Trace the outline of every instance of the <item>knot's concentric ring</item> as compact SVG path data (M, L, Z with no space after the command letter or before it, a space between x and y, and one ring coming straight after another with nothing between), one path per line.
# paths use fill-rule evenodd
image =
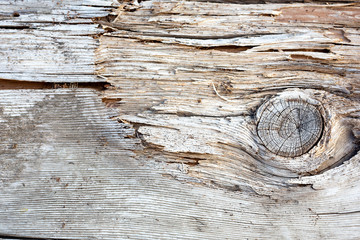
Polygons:
M294 157L299 156L307 152L317 143L321 136L323 128L323 120L320 112L315 106L300 99L274 99L269 101L263 109L260 115L257 126L257 131L258 135L267 149L278 155L288 157Z

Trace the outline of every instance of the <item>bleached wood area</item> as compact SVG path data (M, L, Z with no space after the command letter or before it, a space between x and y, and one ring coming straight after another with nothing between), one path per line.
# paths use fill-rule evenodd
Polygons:
M30 0L18 1L0 0L0 238L37 239L296 239L360 239L360 157L359 152L360 124L360 34L360 5L355 1L292 1L272 0L265 4L260 1L182 1L160 0L125 2L99 0L83 1ZM288 156L269 150L257 133L257 125L267 105L275 99L281 104L289 99L304 102L321 115L313 148ZM266 140L266 131L260 135Z
M104 31L91 21L95 17L103 17L108 15L109 11L116 6L112 1L94 0L77 1L65 0L44 0L40 1L30 0L0 0L0 50L1 54L0 63L0 78L4 79L43 82L98 82L103 80L95 76L94 51L98 46L97 35Z

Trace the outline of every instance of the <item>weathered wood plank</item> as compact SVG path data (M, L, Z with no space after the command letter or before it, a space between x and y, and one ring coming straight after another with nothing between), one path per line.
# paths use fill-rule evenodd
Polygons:
M18 54L24 62L12 64L4 58L1 79L55 82L107 81L112 84L103 92L83 88L73 89L0 90L0 151L0 236L70 239L358 239L360 230L360 174L359 140L360 136L359 81L359 5L339 0L329 5L316 3L274 4L236 4L191 1L151 1L115 3L109 1L33 3L29 0L24 2L24 14L19 10L20 2L14 6L4 4L2 20L5 43L0 43L1 52ZM258 111L264 102L275 97L290 97L305 99L318 108L324 121L321 138L309 152L294 158L282 157L268 151L257 134ZM97 29L91 19L113 13L117 18L97 19L104 29ZM22 48L30 54L39 52L40 60L19 55ZM60 53L57 41L63 42L71 56ZM91 37L101 32L99 44ZM32 46L43 42L44 51ZM19 39L32 39L25 46ZM52 15L56 24L47 22ZM67 10L75 17L67 18ZM70 72L79 66L79 73ZM12 16L18 10L21 17Z
M113 30L101 37L98 59L99 73L113 85L115 89L104 92L107 99L118 99L120 114L119 118L135 124L144 141L154 151L150 154L165 154L165 161L190 163L195 166L189 166L190 175L198 177L209 184L222 184L232 188L240 186L272 191L269 185L282 185L287 181L282 177L291 178L301 174L316 173L347 160L356 153L359 147L354 141L353 130L359 127L358 115L359 60L357 39L360 33L352 27L359 22L355 17L360 11L358 6L339 4L333 5L305 4L277 5L243 5L166 1L148 1L131 12L122 10L114 21L102 24ZM294 96L298 95L319 103L324 109L323 117L326 123L322 140L312 152L296 159L285 159L267 153L256 133L256 109L267 99L282 93ZM301 17L295 21L297 9L309 10L307 18ZM341 27L332 25L332 17L341 19ZM243 177L239 172L251 170ZM351 34L354 38L347 38Z
M1 79L45 82L100 82L104 80L95 76L94 52L98 45L97 35L102 33L102 29L92 22L92 18L107 16L116 4L111 1L54 1L50 0L42 1L15 1L1 0L0 3L0 76Z
M359 94L359 36L357 16L360 12L358 5L348 4L323 5L311 3L305 4L292 4L244 5L166 1L148 1L128 11L127 4L117 10L118 16L113 22L101 22L110 32L102 35L98 58L99 73L113 85L113 89L105 92L105 99L117 101L121 121L133 123L146 147L144 151L137 152L140 157L145 154L150 158L154 158L169 169L180 167L191 180L172 174L173 178L183 182L194 182L205 186L245 192L253 191L259 194L294 199L294 195L302 199L308 199L310 193L301 186L311 184L317 195L320 188L329 193L339 180L337 174L356 184L350 169L358 164ZM295 158L286 158L267 152L256 132L256 111L266 100L278 95L300 96L308 100L318 102L322 107L325 127L321 140L310 152ZM359 195L353 191L354 208L359 200ZM334 205L342 204L342 198L334 201ZM353 216L354 222L358 221L357 216ZM344 236L352 238L347 232ZM311 175L303 178L298 176Z
M310 187L288 188L271 195L262 195L247 191L231 191L220 188L210 188L199 185L181 183L181 179L190 180L181 164L171 169L165 163L160 164L154 159L145 159L134 154L135 149L140 149L138 139L134 138L134 130L125 125L109 119L110 115L98 98L96 92L83 90L62 90L33 90L1 91L1 122L2 134L0 220L0 233L13 235L71 239L87 239L91 238L116 239L216 239L220 236L225 239L254 238L262 239L275 238L285 238L338 239L344 237L355 240L358 236L358 228L356 224L360 219L358 211L359 171L358 156L343 168L335 169L332 174L318 175L324 185L313 191ZM178 181L166 176L177 176ZM348 174L340 174L342 169Z

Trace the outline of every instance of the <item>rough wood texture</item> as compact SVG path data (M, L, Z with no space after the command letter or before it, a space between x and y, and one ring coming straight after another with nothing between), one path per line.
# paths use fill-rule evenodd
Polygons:
M81 239L360 239L360 168L359 141L360 53L359 20L360 8L357 3L335 2L324 4L319 0L314 3L274 4L230 4L226 2L154 1L126 1L109 10L111 2L93 1L91 6L97 10L85 17L91 29L90 17L103 27L97 50L84 48L81 56L86 59L96 59L92 69L68 81L78 82L96 69L97 78L110 83L107 90L97 92L75 84L76 89L0 90L1 151L0 160L0 236ZM292 99L295 95L317 108L323 119L323 129L319 141L307 152L295 157L280 156L268 150L257 134L258 114L270 99ZM20 64L18 70L8 67L6 71L17 81L17 74L36 73L30 81L64 81L63 73L55 71L53 78L44 79L36 59L30 58L29 65ZM81 33L75 39L89 38L87 28L75 23L65 27L79 27ZM84 3L64 1L64 9L71 9ZM57 25L49 23L50 31L42 33L48 37ZM83 44L75 44L71 49L83 48ZM63 60L52 65L62 67ZM78 64L68 63L69 70Z
M263 107L262 105L257 112L258 117L257 132L265 147L267 148L275 154L287 157L297 157L309 151L318 141L321 136L323 129L323 120L320 111L315 106L298 96L290 96L293 98L279 98L273 99L265 103Z
M38 1L30 0L18 1L0 0L0 79L35 81L40 82L98 82L103 80L95 75L94 52L98 45L97 35L103 32L97 25L93 23L92 18L106 16L112 8L112 1L93 0L79 1L74 1L66 0L62 1L46 0Z
M132 150L141 150L139 139L133 138L134 132L129 125L108 119L113 113L107 112L94 90L57 90L9 90L1 92L1 114L2 144L1 165L0 232L4 234L23 236L73 239L87 239L92 238L117 239L216 239L220 237L231 239L253 238L266 239L270 236L276 238L285 238L338 239L345 236L349 239L358 237L355 224L360 220L357 212L359 171L358 159L353 159L341 168L332 170L335 179L325 177L333 175L328 172L315 182L325 184L315 190L309 187L285 188L279 193L266 196L245 191L234 191L221 188L211 188L189 183L184 184L173 179L173 174L181 179L190 181L180 164L175 168L171 169L164 163L160 165L153 160L135 155Z
M113 22L101 22L109 32L100 37L101 45L98 51L98 73L113 85L113 89L105 92L105 99L118 99L120 115L118 119L133 123L147 148L148 156L172 164L185 164L188 174L204 185L272 193L277 189L286 186L288 179L299 175L315 174L348 160L359 150L353 132L358 127L359 69L359 33L353 26L360 21L353 16L360 13L360 8L351 4L322 5L314 4L290 4L244 5L166 1L147 1L129 10L129 5L124 4L115 14L119 14ZM267 99L280 94L291 95L304 95L306 100L321 103L325 125L322 139L313 151L295 158L280 157L269 152L263 145L256 132L256 111ZM296 15L297 9L308 9L307 18ZM341 26L333 25L326 16L341 20Z

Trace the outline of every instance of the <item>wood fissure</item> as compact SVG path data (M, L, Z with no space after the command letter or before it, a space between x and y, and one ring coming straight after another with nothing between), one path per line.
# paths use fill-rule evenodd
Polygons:
M100 90L98 91L104 90L110 87L112 85L107 82L75 82L67 83L65 82L61 83L41 82L26 81L6 80L0 80L0 90L23 89L48 89L69 88L86 88Z
M10 235L0 234L0 239L5 240L75 240L77 239L73 239L65 238L67 239L61 238L51 238L45 237L47 238L31 237L24 236Z

